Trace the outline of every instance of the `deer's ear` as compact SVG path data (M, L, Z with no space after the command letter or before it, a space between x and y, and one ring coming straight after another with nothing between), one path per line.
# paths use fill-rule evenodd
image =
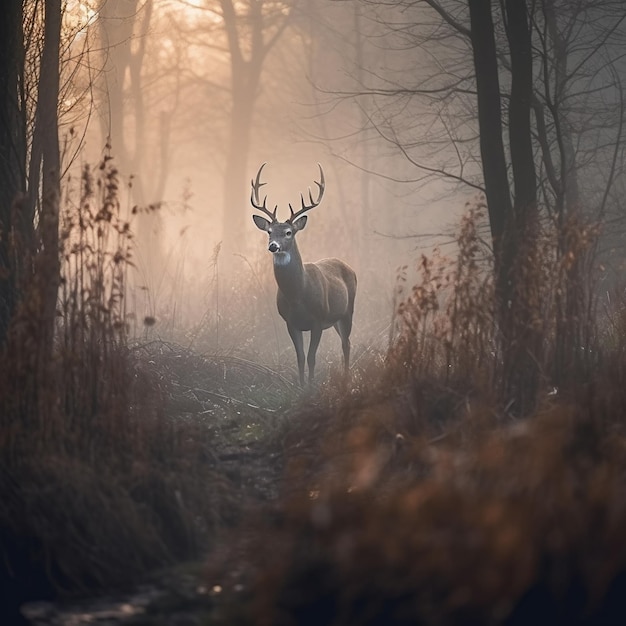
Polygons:
M270 226L270 222L266 219L258 215L252 215L255 224L259 229L267 232L268 231Z
M292 223L293 228L294 227L295 231L299 231L303 229L306 225L308 216L304 215L296 220L296 221Z

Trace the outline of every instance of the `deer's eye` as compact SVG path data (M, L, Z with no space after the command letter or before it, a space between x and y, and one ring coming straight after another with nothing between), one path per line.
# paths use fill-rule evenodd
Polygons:
M291 230L287 230L285 234L290 237L292 235L292 231Z
M268 231L267 231L270 236L272 233L272 229L270 229L272 228L268 229Z

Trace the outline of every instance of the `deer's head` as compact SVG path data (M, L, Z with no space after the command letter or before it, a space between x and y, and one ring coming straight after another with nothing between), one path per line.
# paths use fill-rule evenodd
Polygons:
M251 197L251 205L257 210L267 215L270 219L254 214L253 219L255 224L259 229L268 233L269 239L268 250L274 254L276 260L283 259L288 262L291 251L295 244L295 234L304 228L307 222L307 217L305 213L319 205L323 196L325 187L324 174L321 165L318 164L320 171L320 181L314 181L318 188L317 197L314 201L310 187L308 191L309 204L305 203L304 195L301 194L301 209L295 212L289 203L289 207L291 215L285 222L281 222L276 218L277 204L273 211L269 211L266 206L267 196L264 197L262 204L260 198L260 187L267 183L260 182L260 177L265 163L259 169L255 179L251 181L252 188Z

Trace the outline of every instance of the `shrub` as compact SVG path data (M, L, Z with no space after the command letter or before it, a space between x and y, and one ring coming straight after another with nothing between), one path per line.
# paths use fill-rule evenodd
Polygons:
M212 540L213 529L207 523L226 510L228 483L207 466L203 445L208 432L202 424L172 419L167 414L168 386L128 345L125 293L128 268L132 261L133 239L130 220L122 217L117 170L107 157L96 171L84 168L78 202L67 196L62 211L62 272L57 317L56 341L49 352L41 349L36 306L30 306L40 296L31 284L22 284L22 298L0 360L0 491L0 544L4 553L0 567L0 586L10 603L60 592L73 593L103 586L129 585L152 568L196 554L198 549Z

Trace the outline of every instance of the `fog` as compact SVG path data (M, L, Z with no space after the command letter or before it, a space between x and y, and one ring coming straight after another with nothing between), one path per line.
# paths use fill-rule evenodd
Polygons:
M163 0L45 0L7 3L0 27L0 436L0 533L4 566L0 571L0 605L34 623L65 623L62 614L43 599L81 599L71 621L96 619L81 601L84 594L115 590L122 622L267 624L324 623L527 623L529 615L605 624L616 607L626 615L619 592L626 572L626 544L622 543L626 393L625 217L626 11L623 0ZM138 601L117 594L137 585Z
M74 175L85 162L95 163L110 151L120 172L127 206L158 206L158 210L133 221L136 236L134 289L135 333L166 338L201 337L201 327L258 306L271 313L281 342L290 343L274 307L273 269L265 235L253 227L249 182L265 162L263 194L282 220L315 183L320 162L326 175L326 194L297 240L305 262L329 256L342 258L356 270L359 280L354 338L367 346L384 336L393 312L392 298L398 266L414 266L421 255L439 247L452 255L459 216L483 197L471 47L468 39L443 24L427 3L297 1L273 2L212 2L208 0L108 0L92 5L78 1L68 5L64 109L61 113L61 133L66 137L65 165ZM603 51L610 63L593 62L598 24L610 27L611 9L594 21L584 13L563 14L579 28L576 46L567 51L576 69L565 88L570 89L567 132L561 130L562 168L574 150L580 157L568 187L575 190L574 178L585 178L585 194L570 193L569 203L593 205L593 211L609 212L621 179L613 161L619 101L610 81L621 66L615 42L606 38ZM450 1L450 15L467 20L465 3ZM594 125L585 106L602 107L602 122ZM266 332L249 320L236 334ZM235 310L228 310L234 290L242 290ZM549 219L554 202L549 190L544 198ZM140 322L147 315L158 322L146 330ZM559 164L546 162L544 180ZM556 137L557 126L548 125L547 133Z
M425 134L433 116L424 109L424 123L419 122L421 104L393 97L379 103L364 91L375 86L390 87L389 79L400 71L415 71L419 51L399 49L375 9L357 3L305 2L234 3L235 15L224 14L220 3L159 0L132 3L109 0L83 16L71 42L75 57L67 65L73 87L89 85L89 97L65 113L65 129L84 136L80 160L66 156L70 169L100 159L108 144L126 187L124 201L138 206L159 205L152 217L135 220L137 269L135 303L138 318L148 315L158 319L150 334L167 335L176 309L178 331L206 322L208 300L216 298L215 276L222 275L220 291L249 281L252 268L268 286L263 295L273 302L271 259L265 235L254 227L249 199L250 181L263 162L268 206L278 205L278 217L285 219L318 177L318 162L324 168L327 189L322 204L311 213L307 228L297 239L305 262L334 255L353 265L359 277L355 337L363 327L383 333L392 313L391 299L397 269L442 242L448 243L457 218L472 190L463 190L420 172L398 149L387 130L414 136L411 158L419 161L428 157L426 145L420 148L418 132ZM218 273L212 259L219 244ZM387 18L394 19L394 8L386 8Z

